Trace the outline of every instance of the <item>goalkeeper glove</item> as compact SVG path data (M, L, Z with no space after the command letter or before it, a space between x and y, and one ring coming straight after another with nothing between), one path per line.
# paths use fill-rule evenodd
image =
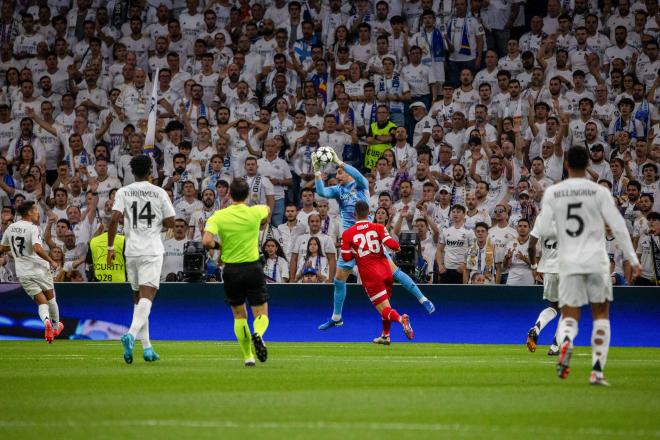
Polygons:
M332 148L332 163L337 164L335 165L341 166L344 164L342 160L338 157L337 153Z
M315 174L317 174L321 172L322 165L318 157L316 152L311 153L311 158L313 169Z

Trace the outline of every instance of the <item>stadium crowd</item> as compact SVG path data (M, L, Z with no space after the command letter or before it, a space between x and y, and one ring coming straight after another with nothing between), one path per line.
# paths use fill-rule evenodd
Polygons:
M571 145L583 145L591 154L590 178L612 190L642 262L642 276L633 280L613 237L608 237L613 278L617 284L656 285L660 274L660 199L658 162L660 158L660 59L658 53L660 18L657 0L551 0L544 2L493 0L360 0L343 2L339 0L149 0L101 2L97 0L4 0L0 10L0 233L16 219L16 208L27 199L37 201L41 207L43 239L52 257L62 263L56 280L79 281L95 278L91 241L106 231L116 189L133 181L128 162L143 151L151 86L157 79L158 115L152 181L161 185L171 197L177 213L175 227L162 233L166 251L161 280L174 280L183 267L184 243L200 240L206 219L229 204L228 185L235 178L245 178L250 188L249 204L268 204L272 210L270 225L260 234L267 278L274 282L333 282L341 229L336 201L315 196L311 154L321 146L331 146L344 161L363 171L368 180L374 219L414 250L410 270L419 282L529 284L539 281L527 258L527 244L545 188L567 176L562 155ZM0 281L12 281L12 258L0 255ZM336 184L334 164L323 169L326 185Z

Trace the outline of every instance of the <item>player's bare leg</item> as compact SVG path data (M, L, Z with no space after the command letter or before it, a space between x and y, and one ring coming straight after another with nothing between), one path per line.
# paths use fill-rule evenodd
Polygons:
M263 337L269 325L268 310L268 304L266 303L261 305L251 306L252 313L254 318L253 325L252 341L257 359L261 362L265 362L267 359L267 349L263 339Z
M593 319L593 326L591 343L592 345L592 370L590 378L590 384L594 385L609 386L609 384L605 378L604 374L604 370L607 358L611 336L611 332L609 316L609 301L602 303L592 303L591 307Z
M539 335L545 326L557 316L559 310L557 302L550 302L550 307L545 308L539 315L533 327L528 332L527 341L526 346L530 352L535 352L537 345Z
M334 280L333 303L333 315L329 320L318 327L319 330L326 330L343 325L342 313L344 301L346 296L346 281L352 271L338 265L336 271Z
M558 338L560 345L560 352L556 367L558 376L562 379L566 378L570 371L570 361L573 349L573 342L578 333L578 323L580 315L580 309L568 306L562 306L562 315L557 333Z
M44 337L46 341L50 344L53 342L54 336L53 326L50 318L47 293L50 292L52 296L52 291L45 291L37 294L33 296L33 301L37 304L38 308L38 312L40 319L44 324Z
M392 308L388 300L385 300L380 303L375 305L376 309L380 313L382 318L391 321L395 321L400 323L406 336L410 340L412 340L414 335L413 330L411 326L409 316L406 314L400 315L396 310Z
M435 311L435 307L431 301L426 298L413 280L405 273L390 259L388 259L393 276L393 279L398 282L409 292L422 304L429 314L433 313Z
M138 337L144 326L148 324L148 320L154 298L155 298L157 291L155 287L140 285L137 293L138 299L134 307L133 319L130 327L128 333L122 336L121 341L124 348L124 361L130 365L133 361L133 350L135 341ZM153 352L153 348L150 347L145 351L151 355L151 351L155 357L147 361L153 361L159 359L158 355ZM134 298L135 300L135 291ZM148 332L147 337L148 340Z

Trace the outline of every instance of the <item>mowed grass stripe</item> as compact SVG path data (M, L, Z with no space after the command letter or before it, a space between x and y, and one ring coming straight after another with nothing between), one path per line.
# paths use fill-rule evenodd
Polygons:
M69 438L136 438L144 434L166 438L237 438L257 434L272 438L337 438L338 434L353 438L555 438L560 435L576 438L660 438L660 422L657 416L660 406L660 349L612 348L606 372L614 387L605 390L587 385L591 359L589 348L577 347L570 378L562 382L554 376L553 358L547 357L543 346L532 355L522 346L421 344L399 343L384 348L371 344L269 343L269 361L252 369L243 368L237 344L229 342L157 342L153 343L163 360L152 365L142 362L140 345L136 344L134 365L124 365L119 342L58 341L51 346L35 341L0 342L0 438L34 438L53 435L53 431Z

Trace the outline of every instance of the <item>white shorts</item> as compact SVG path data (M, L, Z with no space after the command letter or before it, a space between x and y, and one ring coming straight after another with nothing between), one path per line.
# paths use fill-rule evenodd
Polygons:
M555 273L548 273L543 275L543 283L544 287L543 294L543 299L544 299L550 302L559 302L559 275Z
M146 286L158 289L159 286L163 261L163 255L152 256L125 256L125 263L127 278L133 291L138 291L140 286Z
M36 295L45 291L50 290L54 290L53 278L50 270L46 270L40 275L24 277L19 277L19 281L21 285L27 294L32 298Z
M572 274L570 275L562 275L559 279L559 306L581 307L590 303L603 303L606 301L613 302L613 293L610 274Z

